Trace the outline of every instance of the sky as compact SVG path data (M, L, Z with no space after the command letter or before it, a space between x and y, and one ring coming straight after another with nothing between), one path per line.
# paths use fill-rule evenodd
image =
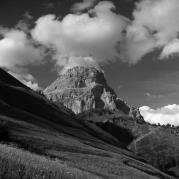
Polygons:
M14 1L8 0L1 0L0 9L0 66L24 83L34 89L45 88L57 78L58 74L77 65L88 66L94 66L103 70L110 86L115 89L117 95L131 105L140 107L142 115L150 122L171 123L179 126L179 35L179 0L72 0L18 0Z

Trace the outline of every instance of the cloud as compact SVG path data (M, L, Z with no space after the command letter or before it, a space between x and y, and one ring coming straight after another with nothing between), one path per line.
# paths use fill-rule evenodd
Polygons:
M142 115L144 118L144 120L150 123L158 124L159 122L161 125L165 124L163 125L169 124L177 126L179 125L179 105L175 104L171 104L173 105L168 105L160 108L154 109L151 108L147 106L140 107L140 111Z
M26 11L23 16L24 16L24 18L29 20L33 19L33 16L27 11Z
M116 42L116 48L120 51L120 55L116 55L117 59L132 64L136 64L140 60L147 54L157 49L162 49L162 52L158 59L168 58L168 56L174 54L178 54L179 42L178 36L179 32L179 19L177 18L179 15L179 0L142 0L135 3L135 8L133 12L133 20L126 19L122 16L118 15L113 12L112 13L123 18L123 22L125 22L123 26L123 31L120 31L120 36L117 40L118 40L118 45ZM112 2L104 1L102 8L105 13L109 12L109 7L108 5ZM91 7L94 1L83 1L83 3L76 3L82 5L88 4ZM99 11L100 13L100 8L98 8L97 15ZM100 7L100 3L96 6ZM122 33L121 32L126 32L126 34ZM112 26L110 27L118 29ZM96 7L93 8L96 9Z
M125 43L124 47L126 58L129 58L129 63L137 63L143 57L148 53L152 51L157 48L166 48L175 38L176 40L179 30L179 19L177 18L179 15L179 0L143 0L136 3L136 8L133 12L133 19L128 27L127 26L126 33ZM162 58L166 57L162 55Z
M97 63L93 58L94 57L76 57L70 56L72 57L68 57L66 61L66 65L64 65L64 67L62 71L61 71L62 73L69 69L74 67L77 66L93 67L95 67L99 70L102 71L101 67ZM60 64L58 65L61 65L61 61Z
M74 4L71 9L73 12L76 12L85 10L90 8L94 5L97 0L83 0L83 2L79 2Z
M174 40L170 42L170 43L165 46L160 56L161 59L166 58L168 58L173 55L176 54L176 55L179 54L179 39L174 39Z
M24 73L18 73L20 74L16 73L12 72L13 71L8 71L9 75L10 74L23 83L23 84L36 91L42 88L40 87L39 87L38 83L34 77L30 74L26 73L22 74Z
M0 31L0 35L4 37L0 40L0 67L6 69L11 72L11 74L17 78L24 83L33 88L37 88L37 86L34 82L34 77L30 74L28 72L27 66L36 64L40 63L43 59L43 54L40 48L36 48L31 40L28 39L27 35L23 31L15 29L9 29L3 28L1 27Z
M147 54L154 51L156 49L163 49L159 59L164 59L178 50L176 45L178 45L179 19L175 17L179 17L179 4L178 0L142 0L135 3L135 8L133 12L133 19L131 20L121 15L114 12L115 6L111 1L101 1L94 7L96 0L83 0L83 2L76 3L72 6L73 12L82 11L86 9L90 9L87 13L75 14L68 14L60 21L53 15L44 16L38 19L37 24L32 34L35 38L45 45L50 45L57 49L56 58L61 59L62 65L64 61L63 56L67 57L72 56L86 56L91 55L99 63L116 60L127 62L130 64L135 64L143 58ZM56 31L51 30L50 31L49 23ZM40 33L46 28L46 32ZM59 60L57 60L59 65Z
M21 20L16 24L15 29L16 29L20 30L24 32L29 33L29 29L30 31L29 27L29 23L28 22L24 20Z
M24 13L22 18L23 19L19 20L14 29L17 29L27 33L29 33L32 20L33 20L33 17L28 11Z
M24 16L25 20L21 20L16 26L15 29L7 29L1 28L0 33L3 37L0 41L0 66L17 73L18 70L23 74L28 73L28 66L38 64L42 62L44 57L44 52L34 43L39 43L51 51L53 61L57 67L63 67L66 69L79 65L88 66L95 66L100 69L98 64L102 64L115 61L117 60L126 62L131 64L135 64L147 54L157 49L162 49L159 59L167 58L173 54L178 54L179 46L179 41L178 37L179 27L179 0L145 0L137 1L133 13L133 17L131 20L119 14L115 10L115 5L110 1L102 1L98 2L95 0L84 0L81 2L75 3L72 7L74 13L68 14L62 18L58 18L53 14L44 15L37 20L33 29L31 29L27 21L33 18L27 11ZM49 6L54 6L50 2Z
M36 22L36 26L32 31L32 38L45 46L54 50L55 52L53 58L59 66L70 66L69 61L73 64L77 62L72 63L72 59L77 60L77 57L81 58L84 57L90 57L90 62L92 57L98 63L105 63L109 61L113 61L117 58L120 58L120 54L117 49L118 44L123 38L123 30L125 29L128 22L128 19L111 11L116 8L113 3L109 1L100 2L92 9L88 13L78 14L69 14L65 16L61 21L56 16L51 14L40 17Z
M147 96L147 97L156 99L157 98L161 98L165 96L162 94L152 94L148 92L144 94Z
M179 44L177 37L179 32L179 18L175 18L179 16L179 0L142 0L135 3L135 8L133 12L133 19L130 20L114 11L116 7L111 1L101 1L96 4L96 0L84 0L81 2L76 3L72 6L73 12L78 12L86 9L89 11L78 14L68 14L62 19L57 18L55 15L51 14L40 17L36 22L36 25L31 33L34 40L35 40L54 51L53 59L58 67L66 66L70 67L70 62L74 67L74 64L78 65L82 64L82 57L89 57L99 64L116 61L116 60L126 62L130 64L135 64L143 58L147 54L157 49L163 50L158 58L162 59L166 58L174 53L177 53ZM88 64L85 58L83 65Z
M9 30L5 29L7 30L1 30L1 34L4 38L3 37L0 41L0 66L8 69L12 70L23 67L24 66L36 63L41 61L43 56L42 55L41 51L37 48L34 47L32 42L29 40L28 40L27 36L23 31L17 30Z

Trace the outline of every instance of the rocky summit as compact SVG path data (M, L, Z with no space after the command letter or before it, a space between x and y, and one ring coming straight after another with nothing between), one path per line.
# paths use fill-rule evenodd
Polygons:
M59 75L59 77L48 87L44 90L44 94L51 100L57 104L63 103L67 108L71 109L74 113L78 114L93 109L102 110L100 109L107 110L113 112L119 112L125 115L128 115L137 119L143 120L142 116L137 108L131 107L124 101L122 99L118 98L114 90L108 85L103 72L93 67L79 67L79 66L67 70L65 73Z

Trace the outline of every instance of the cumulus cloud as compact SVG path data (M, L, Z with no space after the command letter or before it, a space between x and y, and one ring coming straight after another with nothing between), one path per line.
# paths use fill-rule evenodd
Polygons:
M28 74L27 66L30 65L41 62L43 58L43 54L39 48L35 48L31 40L28 39L26 34L22 31L14 29L10 29L0 28L0 33L3 37L0 41L0 67L4 68L8 70L16 77L21 81L25 83L26 82L34 88L35 86L34 79L31 74ZM29 83L32 82L32 84Z
M90 8L95 4L96 0L84 0L81 2L76 3L72 6L71 10L74 12L82 11Z
M175 39L172 41L164 47L160 56L161 59L170 57L171 56L177 54L175 55L179 54L179 39Z
M23 31L15 30L4 30L6 31L2 31L1 35L2 35L5 37L0 40L0 66L9 69L13 69L25 66L36 62L40 62L42 59L42 55L40 51L31 44L33 43L29 40L28 40L26 35Z
M92 57L99 63L105 63L109 61L120 60L133 64L137 63L140 60L147 54L157 49L163 49L163 50L159 58L161 59L166 58L170 55L178 51L178 40L177 38L179 30L179 6L179 0L143 0L139 1L135 4L135 8L133 12L133 19L131 20L113 11L115 9L115 5L110 1L101 1L97 5L95 0L84 0L81 2L75 3L72 7L73 11L77 12L89 9L87 13L73 14L68 14L60 21L55 15L51 14L40 17L36 22L36 26L32 31L33 38L49 48L53 49L55 53L53 57L56 61L58 65L63 66L69 61L74 64L71 59L75 59L83 57Z
M133 20L131 21L131 25L127 26L126 33L125 46L123 47L128 58L130 63L137 63L143 56L157 48L168 48L167 45L171 43L175 38L176 40L179 30L179 19L177 18L179 15L179 0L143 0L136 3L136 8L133 13ZM166 57L163 53L162 58Z
M133 17L131 20L119 14L115 10L115 5L110 1L102 1L98 2L95 0L84 0L81 2L75 3L72 7L73 13L68 14L61 19L52 14L44 15L37 20L34 28L30 30L30 26L23 20L19 22L15 29L0 29L0 33L3 37L0 41L0 66L17 73L18 69L23 74L28 73L27 66L40 63L43 59L44 55L40 48L34 45L34 40L52 51L52 59L57 66L67 69L78 65L89 66L95 66L100 69L98 64L110 62L117 60L121 60L131 64L135 64L144 57L147 53L151 52L155 49L161 49L160 59L166 58L173 54L178 54L179 50L179 38L178 40L179 27L179 0L145 0L137 1L133 13ZM28 12L23 16L28 20L32 20L33 18ZM29 39L31 33L32 39Z
M163 125L169 124L177 126L179 125L179 105L175 104L171 104L173 105L168 105L160 108L154 109L151 108L147 106L140 107L140 111L142 115L143 116L145 121L150 122L148 123L156 124L160 123L161 125L165 124Z
M56 60L56 64L63 66L70 66L70 61L72 64L77 63L77 58L90 57L90 62L92 57L98 63L102 63L115 60L116 58L120 58L120 54L117 49L117 45L123 38L123 30L125 29L128 22L128 19L111 11L116 8L113 3L109 1L101 1L92 9L88 13L78 14L69 14L65 16L61 21L54 15L48 15L40 17L36 22L36 26L32 31L32 37L36 40L41 43L45 46L54 50L55 52L53 59ZM74 63L72 61L72 59L76 60ZM82 60L78 60L79 62Z

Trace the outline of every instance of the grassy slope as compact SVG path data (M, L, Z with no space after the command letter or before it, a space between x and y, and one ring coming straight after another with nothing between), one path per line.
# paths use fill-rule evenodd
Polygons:
M150 133L140 140L134 141L131 145L130 147L135 151L137 155L139 155L147 161L157 167L164 171L169 171L172 175L172 173L179 177L179 173L174 171L179 169L179 137L174 135L170 129L167 129L163 127L159 127L155 129L157 130L153 130L154 132L151 131ZM172 168L176 168L173 171Z
M122 116L120 118L120 114L115 114L110 115L104 113L100 116L97 112L93 112L92 114L85 113L87 114L82 114L78 116L81 120L93 121L95 123L94 121L103 129L118 139L122 143L124 147L128 147L130 150L134 151L134 153L142 158L154 166L179 178L179 137L173 128L165 126L159 126L151 125L148 123L142 122L138 122L132 119Z
M36 175L41 175L40 170L48 178L49 173L52 173L52 177L58 170L60 163L64 165L58 175L66 177L65 171L72 172L74 178L80 178L81 174L85 178L92 178L96 177L109 178L131 178L131 176L135 178L155 178L154 176L161 178L165 176L156 169L148 165L138 161L131 157L129 152L124 150L119 149L115 147L96 140L83 141L65 134L57 131L52 131L48 129L42 128L35 125L24 122L20 122L13 119L1 116L1 121L7 121L6 126L7 125L10 132L10 137L9 142L6 142L6 145L0 145L0 158L1 162L6 162L0 166L7 165L8 167L8 171L17 170L21 166L25 167L24 172L28 174L25 174L29 176L35 165ZM52 166L47 170L45 166ZM55 161L58 165L54 168ZM30 153L25 151L30 151ZM28 171L25 170L28 168ZM33 161L31 164L31 160Z
M15 179L28 178L64 178L75 179L73 178L79 179L88 178L88 179L92 178L96 179L101 178L92 174L78 169L73 167L68 166L63 162L57 159L56 160L52 160L46 157L41 156L34 154L31 153L27 151L24 151L15 147L11 147L3 144L0 144L0 154L1 152L0 161L0 178L11 178Z
M0 83L0 131L7 132L8 137L3 139L3 136L0 136L0 178L68 178L126 178L124 179L133 178L139 179L156 178L170 178L170 177L151 166L145 163L139 161L139 158L135 156L130 152L121 148L116 139L94 125L77 121L74 117L65 112L65 109L62 111L46 99L27 88L16 86L18 83L4 84L4 78L2 83Z

